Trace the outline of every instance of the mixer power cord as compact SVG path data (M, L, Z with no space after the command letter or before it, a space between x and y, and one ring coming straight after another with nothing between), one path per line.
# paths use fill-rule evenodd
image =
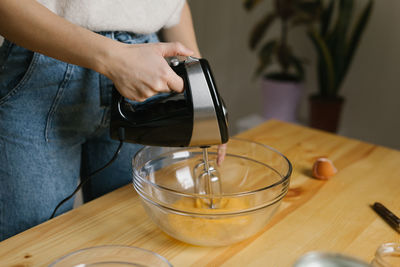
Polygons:
M118 132L119 134L119 140L120 142L118 147L111 160L102 167L96 170L91 173L86 177L81 177L81 181L73 192L72 194L71 194L60 202L58 203L49 219L55 218L54 217L57 211L63 204L69 200L81 189L83 185L89 181L92 177L108 167L116 160L121 150L125 137L125 133L123 128L120 128Z

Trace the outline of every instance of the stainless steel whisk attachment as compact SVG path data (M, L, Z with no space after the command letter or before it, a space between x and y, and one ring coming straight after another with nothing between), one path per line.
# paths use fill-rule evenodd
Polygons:
M214 209L219 207L220 201L220 196L222 191L221 186L220 175L216 167L216 160L209 160L207 148L203 148L203 158L199 162L194 168L195 186L195 190L197 194L206 195L210 198L205 199L201 199L202 204L210 208Z

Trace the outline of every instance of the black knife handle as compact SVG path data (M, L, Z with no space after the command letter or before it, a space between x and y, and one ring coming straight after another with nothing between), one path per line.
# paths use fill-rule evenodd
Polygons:
M398 217L394 214L382 204L378 202L375 202L372 207L385 221L397 231L400 232L400 218Z

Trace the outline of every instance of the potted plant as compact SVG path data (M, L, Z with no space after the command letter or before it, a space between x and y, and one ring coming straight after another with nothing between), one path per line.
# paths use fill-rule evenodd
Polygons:
M373 0L368 0L358 16L356 18L354 0L331 0L326 4L321 6L322 10L319 23L309 28L308 35L317 50L318 56L318 66L317 70L318 78L318 93L310 96L310 125L312 127L336 133L344 100L344 98L338 94L348 71L370 16L373 6Z
M262 84L264 117L267 119L271 118L275 118L287 121L295 122L297 115L297 108L301 98L304 76L304 61L297 56L289 44L289 31L295 27L307 25L314 21L319 15L320 0L271 0L273 5L272 10L266 10L265 14L258 23L254 26L250 35L249 44L251 50L258 50L258 55L259 63L254 75L263 77ZM259 0L244 0L244 6L246 10L251 11L257 6L262 6L259 4L268 2ZM279 30L279 35L268 39L264 40L271 26L278 22Z

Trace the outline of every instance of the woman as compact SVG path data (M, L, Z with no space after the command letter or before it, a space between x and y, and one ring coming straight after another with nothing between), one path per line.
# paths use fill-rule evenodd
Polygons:
M77 184L79 175L84 176L99 168L109 161L117 148L118 142L110 140L108 132L111 91L113 84L122 95L133 100L142 101L158 93L183 90L183 81L167 64L164 57L175 56L200 56L195 37L189 8L185 0L155 0L151 1L131 0L105 1L54 0L2 0L0 4L0 34L6 39L0 51L0 241L47 220L56 205L73 191ZM128 143L123 147L119 157L112 165L94 177L84 188L83 193L85 202L130 182L131 178L130 160L139 147ZM61 207L59 213L69 210L73 204L71 200ZM159 43L156 34L160 29L167 43Z

